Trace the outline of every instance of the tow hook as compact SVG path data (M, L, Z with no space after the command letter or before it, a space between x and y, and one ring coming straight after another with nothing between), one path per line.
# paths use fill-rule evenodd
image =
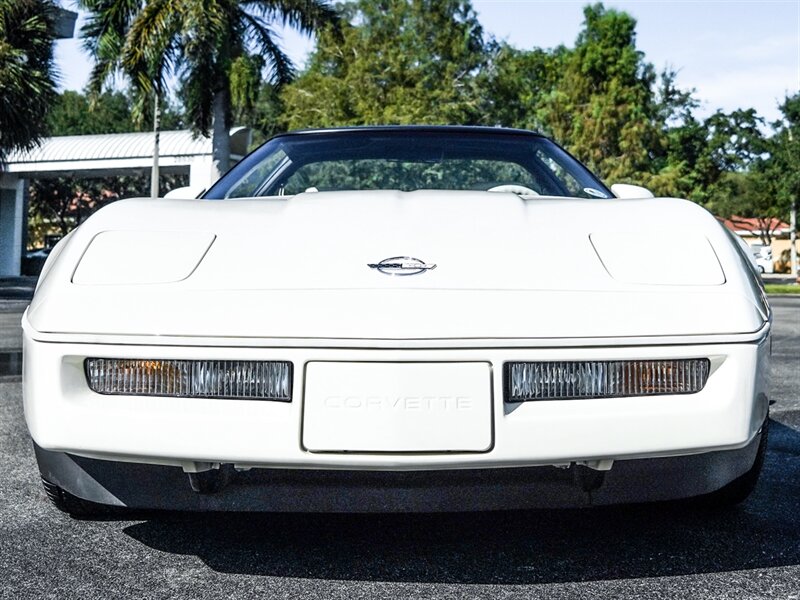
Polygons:
M582 461L574 463L574 481L583 492L590 492L599 489L604 482L605 474L612 468L614 460L609 459L604 460Z
M204 494L212 494L221 491L227 483L229 478L227 469L225 469L218 463L193 462L182 465L184 471L188 476L190 487L194 492Z

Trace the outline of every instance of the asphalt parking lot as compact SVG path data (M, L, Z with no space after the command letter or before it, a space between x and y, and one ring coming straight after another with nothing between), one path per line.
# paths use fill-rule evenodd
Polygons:
M742 506L720 514L680 505L657 505L584 510L402 516L248 515L149 514L135 520L78 521L52 509L41 488L22 414L19 375L0 373L0 452L5 466L0 485L0 598L348 598L632 598L800 598L800 297L772 299L776 317L773 344L772 425L764 473L755 494ZM0 302L0 353L17 348L20 303Z

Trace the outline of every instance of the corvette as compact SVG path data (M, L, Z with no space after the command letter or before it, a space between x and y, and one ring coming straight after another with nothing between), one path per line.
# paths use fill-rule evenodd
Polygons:
M279 134L247 157L199 198L122 200L101 209L58 244L48 257L31 304L24 315L24 410L45 489L57 508L78 516L123 509L362 512L473 510L581 506L691 498L719 507L743 501L756 486L766 447L768 419L767 378L772 315L758 276L741 244L706 210L686 200L654 197L642 187L604 184L553 141L531 132L491 127L359 127Z

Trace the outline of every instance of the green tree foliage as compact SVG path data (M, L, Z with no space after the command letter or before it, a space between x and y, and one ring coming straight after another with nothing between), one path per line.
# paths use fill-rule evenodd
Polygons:
M478 74L487 63L488 57L481 27L469 3L462 0L360 0L346 5L343 12L352 25L345 27L339 36L329 31L323 32L307 69L297 81L285 89L282 99L285 107L284 119L288 128L323 127L335 125L433 123L475 124L483 121L485 97L478 85Z
M726 112L718 111L701 122L692 115L687 115L681 123L665 130L667 152L660 162L660 169L648 180L648 184L660 195L684 197L705 205L712 210L717 210L721 206L719 196L731 194L733 179L725 179L728 173L741 173L749 169L765 149L765 141L761 129L764 125L763 120L751 109Z
M246 124L253 129L253 145L259 145L274 135L285 131L282 121L283 106L280 97L281 86L263 81L261 74L263 70L263 60L257 56L242 56L233 66L231 76L231 95L232 123L237 124Z
M690 94L674 87L674 74L666 72L661 76L662 89L657 89L658 76L635 45L635 20L625 13L596 4L585 8L585 23L574 48L520 50L486 39L470 3L463 0L363 0L347 4L344 13L352 25L343 30L343 43L327 34L323 34L305 72L281 94L286 128L371 124L444 123L499 125L539 130L553 136L603 177L615 181L648 182L667 165L667 125L689 114L694 102Z
M776 133L767 142L768 157L759 166L759 170L771 184L779 212L785 212L793 204L800 204L800 91L792 96L785 99L781 106L782 119L773 124Z
M774 134L766 139L751 124L757 118L753 111L737 111L724 121L724 125L717 139L732 163L720 165L721 174L717 183L711 187L712 193L708 205L715 213L725 217L744 217L757 219L763 243L769 244L780 219L786 221L792 203L800 200L800 92L786 99L781 106L782 119L773 124Z
M548 132L550 128L547 118L547 102L558 85L571 52L562 45L551 51L535 48L529 51L516 49L506 44L494 45L494 52L488 69L482 73L479 81L482 90L488 97L485 116L483 120L486 125L501 125L544 132Z
M55 96L55 71L53 63L53 23L55 4L50 0L0 0L0 166L4 162L9 152L20 149L32 149L46 132L46 115Z
M56 99L48 118L49 131L54 136L69 135L79 135L97 133L116 133L136 130L130 112L130 105L128 96L120 92L107 92L101 95L94 104L87 96L78 92L68 90L59 95Z
M48 131L54 136L117 133L149 130L148 125L135 117L131 92L105 91L94 97L78 92L67 90L56 97L48 118ZM179 129L183 128L182 115L180 109L163 101L161 111L162 129Z
M92 178L59 177L34 179L29 187L28 222L28 248L42 248L46 235L54 235L63 236L79 225L95 211L112 202L124 198L149 196L149 179L144 176L127 176ZM161 194L178 187L188 184L188 175L169 174L162 176L160 180Z
M80 224L94 212L109 203L125 197L147 196L149 192L149 181L144 177L126 176L127 177L84 178L67 178L63 177L32 180L29 190L29 206L28 211L29 247L42 247L46 235L65 235Z
M180 79L182 100L185 108L187 121L194 130L203 135L212 134L214 168L220 174L228 169L230 152L228 132L232 121L232 97L252 96L253 78L247 74L260 59L271 84L280 85L287 83L294 74L293 66L278 44L272 26L277 23L287 24L305 33L311 33L324 26L338 23L337 13L323 0L81 0L80 4L90 12L90 19L83 32L96 61L91 83L96 93L110 76L120 68L129 76L143 98L152 92L163 93L166 78L173 74ZM246 85L245 89L232 90L232 82Z
M656 80L655 71L635 45L635 19L626 13L604 8L601 3L584 8L585 23L574 48L564 62L564 70L549 97L545 99L542 111L548 132L570 148L573 153L600 175L613 181L636 179L639 173L649 172L654 158L661 152L659 113L654 91Z
M343 13L349 23L339 38L323 33L304 73L280 94L273 92L258 101L247 119L267 135L281 129L371 124L444 123L499 125L538 130L553 137L610 183L625 182L648 186L658 195L689 198L724 216L785 215L790 198L798 196L798 124L798 99L786 99L783 121L773 125L777 133L768 138L766 125L753 109L744 108L727 113L719 111L702 120L694 114L699 104L692 91L678 87L674 70L666 67L659 74L636 46L636 21L628 14L595 3L584 8L584 22L573 47L519 49L485 38L469 0L356 0L345 5Z

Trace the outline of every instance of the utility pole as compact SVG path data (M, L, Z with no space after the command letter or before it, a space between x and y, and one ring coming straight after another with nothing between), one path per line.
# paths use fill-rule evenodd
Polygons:
M160 96L157 85L153 85L154 97L154 107L153 124L154 140L153 161L151 175L151 198L155 199L159 197L159 161L160 139Z

